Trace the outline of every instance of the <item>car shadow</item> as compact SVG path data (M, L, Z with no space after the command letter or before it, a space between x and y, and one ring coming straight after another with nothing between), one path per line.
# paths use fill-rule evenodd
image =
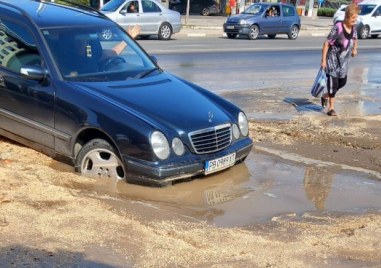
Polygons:
M280 35L279 37L278 35L274 38L270 38L266 36L268 35L262 35L258 36L255 40L251 40L246 36L248 35L237 35L237 37L231 39L226 36L222 36L219 38L223 39L238 40L236 39L242 40L246 40L252 42L252 41L269 40L288 40L288 38L285 34L285 36Z
M322 112L323 110L323 108L319 105L313 102L310 101L312 100L305 98L293 98L285 97L283 101L292 105L293 105L298 112Z

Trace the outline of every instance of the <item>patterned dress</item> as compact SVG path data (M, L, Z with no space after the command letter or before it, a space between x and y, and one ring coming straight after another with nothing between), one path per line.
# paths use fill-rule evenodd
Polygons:
M327 38L327 40L330 45L327 55L327 74L333 77L340 78L345 78L347 75L349 62L350 62L352 51L355 41L357 38L357 33L356 26L352 27L351 33L347 33L344 28L343 22L337 22L333 27Z

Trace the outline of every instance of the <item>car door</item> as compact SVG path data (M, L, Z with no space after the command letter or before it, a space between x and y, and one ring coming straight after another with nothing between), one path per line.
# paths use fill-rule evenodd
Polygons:
M280 10L279 5L271 5L266 11L263 18L262 19L261 24L260 22L261 33L275 34L275 33L279 32L279 29L281 22ZM269 10L275 10L274 16L270 16L269 14Z
M373 34L381 34L381 5L373 12L372 17L372 25L371 29Z
M140 23L145 32L150 33L157 33L163 19L164 14L163 13L161 9L154 1L148 0L141 0L142 11Z
M46 146L50 148L54 148L54 89L52 85L49 81L39 81L25 78L21 73L21 67L30 66L34 66L45 67L42 52L37 46L36 40L32 30L28 25L18 21L0 17L1 22L0 29L1 50L0 53L0 129L5 132L3 134L12 138L19 136L23 137L31 142Z
M282 33L288 33L290 30L291 26L295 24L296 22L296 16L297 16L295 8L294 8L290 6L282 6L281 13L281 21L279 31Z

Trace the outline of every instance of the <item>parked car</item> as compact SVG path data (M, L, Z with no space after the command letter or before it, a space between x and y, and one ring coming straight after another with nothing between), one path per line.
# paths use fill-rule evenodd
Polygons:
M287 34L289 39L297 39L301 26L300 16L298 15L294 6L286 4L262 3L256 3L251 5L242 13L228 17L223 25L223 29L228 38L234 38L239 35L249 36L247 37L252 40L257 39L258 36L266 34L271 39L275 38L277 34Z
M0 53L0 134L75 166L75 170L86 176L127 180L134 183L156 185L165 185L175 181L206 175L223 170L244 161L253 145L249 135L248 121L243 111L223 98L207 90L164 71L158 65L122 28L110 19L93 9L82 7L64 6L56 3L31 0L0 0L0 39L3 47Z
M371 1L364 1L358 4L360 11L357 22L356 26L359 39L364 39L370 36L373 38L377 38L380 33L381 35L381 1L379 0L374 1L370 0ZM344 20L345 14L345 7L344 11L338 14L336 18L334 16L334 23Z
M218 14L222 13L221 12L220 6L218 2L214 0L192 0L188 2L190 2L189 13L192 14L200 14L206 16ZM182 14L186 14L187 2L189 1L185 0L171 0L169 3L169 8L173 10L175 10L181 13Z
M341 5L336 11L334 14L333 19L333 24L334 24L339 21L343 21L344 19L345 14L345 10L347 6L348 5Z
M169 40L174 33L178 33L182 27L180 13L166 8L162 4L152 0L111 0L100 9L101 12L113 20L124 28L128 28L129 26L140 25L141 27L141 31L140 36L144 38L153 35L157 35L160 40ZM129 8L134 6L134 12Z

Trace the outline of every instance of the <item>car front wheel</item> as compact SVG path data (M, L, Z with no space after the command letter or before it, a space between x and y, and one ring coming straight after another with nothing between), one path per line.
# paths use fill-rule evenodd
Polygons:
M293 25L289 31L288 36L289 39L293 40L297 39L297 38L299 34L299 27L297 25Z
M369 27L365 25L364 26L363 25L358 33L358 38L361 39L366 39L368 37L369 33Z
M201 13L203 16L209 16L210 14L209 9L208 8L204 8Z
M95 178L102 178L124 180L126 179L125 171L122 162L118 156L115 149L106 141L102 139L93 139L84 145L79 152L76 159L76 167L78 167L78 170L83 176Z
M259 27L256 25L252 25L249 30L248 38L251 40L253 40L257 39L257 38L259 34Z
M169 40L171 37L172 33L172 29L170 24L168 23L163 23L160 27L159 29L158 36L160 40Z

